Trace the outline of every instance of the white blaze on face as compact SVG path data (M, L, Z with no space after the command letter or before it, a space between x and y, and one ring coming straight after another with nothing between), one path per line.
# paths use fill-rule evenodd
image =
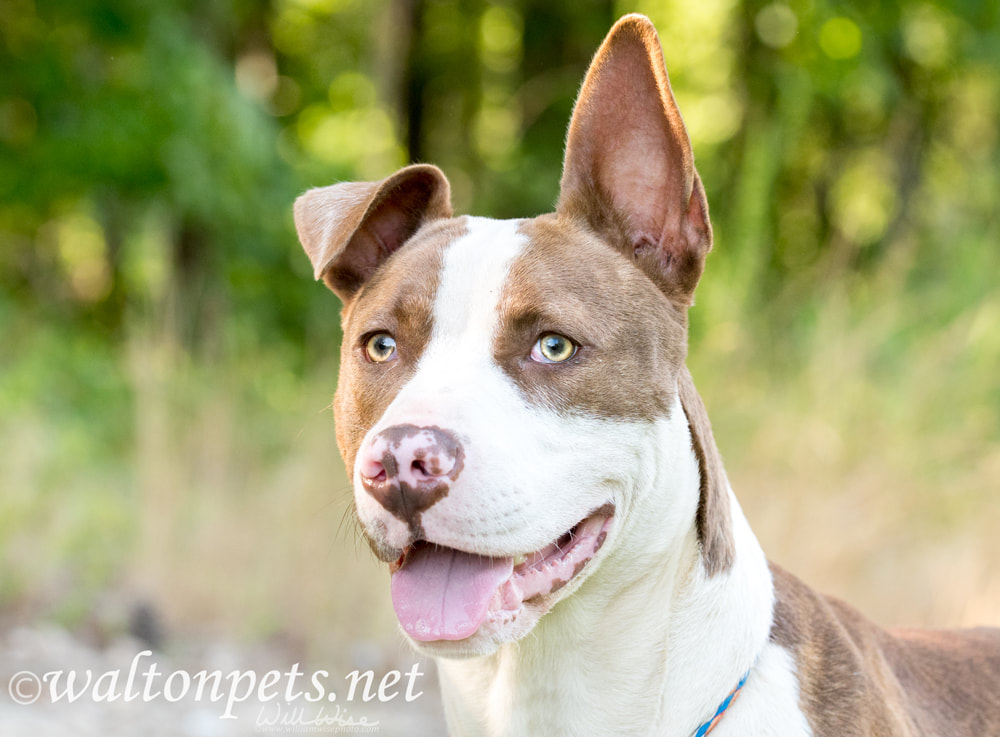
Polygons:
M497 436L490 428L504 408L509 410L516 397L492 356L492 346L498 323L498 302L512 262L527 246L527 238L517 230L521 221L467 217L467 234L447 246L435 299L431 340L419 361L414 375L389 406L378 423L367 432L365 446L383 429L397 424L434 425L454 431L473 455L464 474L480 476L486 449L497 446ZM424 533L436 542L456 544L455 533L463 529L467 547L492 532L482 527L471 530L467 520L469 502L482 509L482 514L493 520L503 521L504 515L516 520L519 510L510 500L496 499L487 487L511 486L504 473L493 476L477 501L469 494L456 493L453 499L445 499L423 516ZM363 491L356 478L356 500L361 521L377 520L386 530L386 542L399 548L410 532L407 525L387 515L374 499ZM444 539L438 541L433 532L441 533ZM467 498L465 503L457 503L459 497Z
M429 365L444 369L449 365L466 365L472 361L492 365L493 344L499 324L499 300L512 263L528 247L528 239L518 230L522 221L467 217L468 234L451 245L446 254L434 308L434 327L430 346L421 362L421 370Z

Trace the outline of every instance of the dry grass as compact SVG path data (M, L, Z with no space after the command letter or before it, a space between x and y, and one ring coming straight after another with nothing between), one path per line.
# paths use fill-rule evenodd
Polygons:
M969 283L943 274L935 292L909 293L900 265L890 265L870 280L834 281L815 299L806 329L787 319L785 331L748 330L720 320L721 329L709 328L691 355L692 370L708 406L734 488L768 556L824 591L846 599L883 624L947 626L1000 623L1000 540L995 532L1000 527L1000 387L994 368L1000 364L1000 293L984 284L982 297L967 305ZM710 294L706 311L719 311L719 293Z

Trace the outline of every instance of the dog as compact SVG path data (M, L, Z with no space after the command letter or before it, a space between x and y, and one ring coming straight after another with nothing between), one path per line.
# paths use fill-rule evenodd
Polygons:
M391 570L391 597L402 631L418 650L436 657L451 735L697 735L929 736L1000 735L1000 630L885 632L841 602L824 597L766 559L731 491L705 410L686 367L687 312L713 241L708 206L687 133L671 91L657 34L649 19L629 14L612 27L586 74L570 122L556 212L521 221L452 216L448 180L433 165L411 165L378 182L344 183L308 191L294 203L297 232L316 275L343 300L342 361L334 403L338 447L352 476L357 517L371 549Z

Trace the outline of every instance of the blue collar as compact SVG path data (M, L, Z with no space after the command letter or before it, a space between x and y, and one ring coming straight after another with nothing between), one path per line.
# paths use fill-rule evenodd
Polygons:
M721 719L724 713L734 701L745 684L750 674L751 667L742 677L734 689L721 703L713 717L698 727L693 736L694 737L705 737L718 723Z

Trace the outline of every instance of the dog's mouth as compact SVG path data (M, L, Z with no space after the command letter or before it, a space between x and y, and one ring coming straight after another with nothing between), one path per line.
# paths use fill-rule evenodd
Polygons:
M607 504L589 515L555 541L541 549L516 557L487 557L421 541L408 547L391 567L392 575L391 589L393 604L400 623L406 633L416 641L462 640L472 636L487 620L501 623L516 616L526 602L544 599L559 590L576 577L595 556L605 541L614 513L613 505Z

